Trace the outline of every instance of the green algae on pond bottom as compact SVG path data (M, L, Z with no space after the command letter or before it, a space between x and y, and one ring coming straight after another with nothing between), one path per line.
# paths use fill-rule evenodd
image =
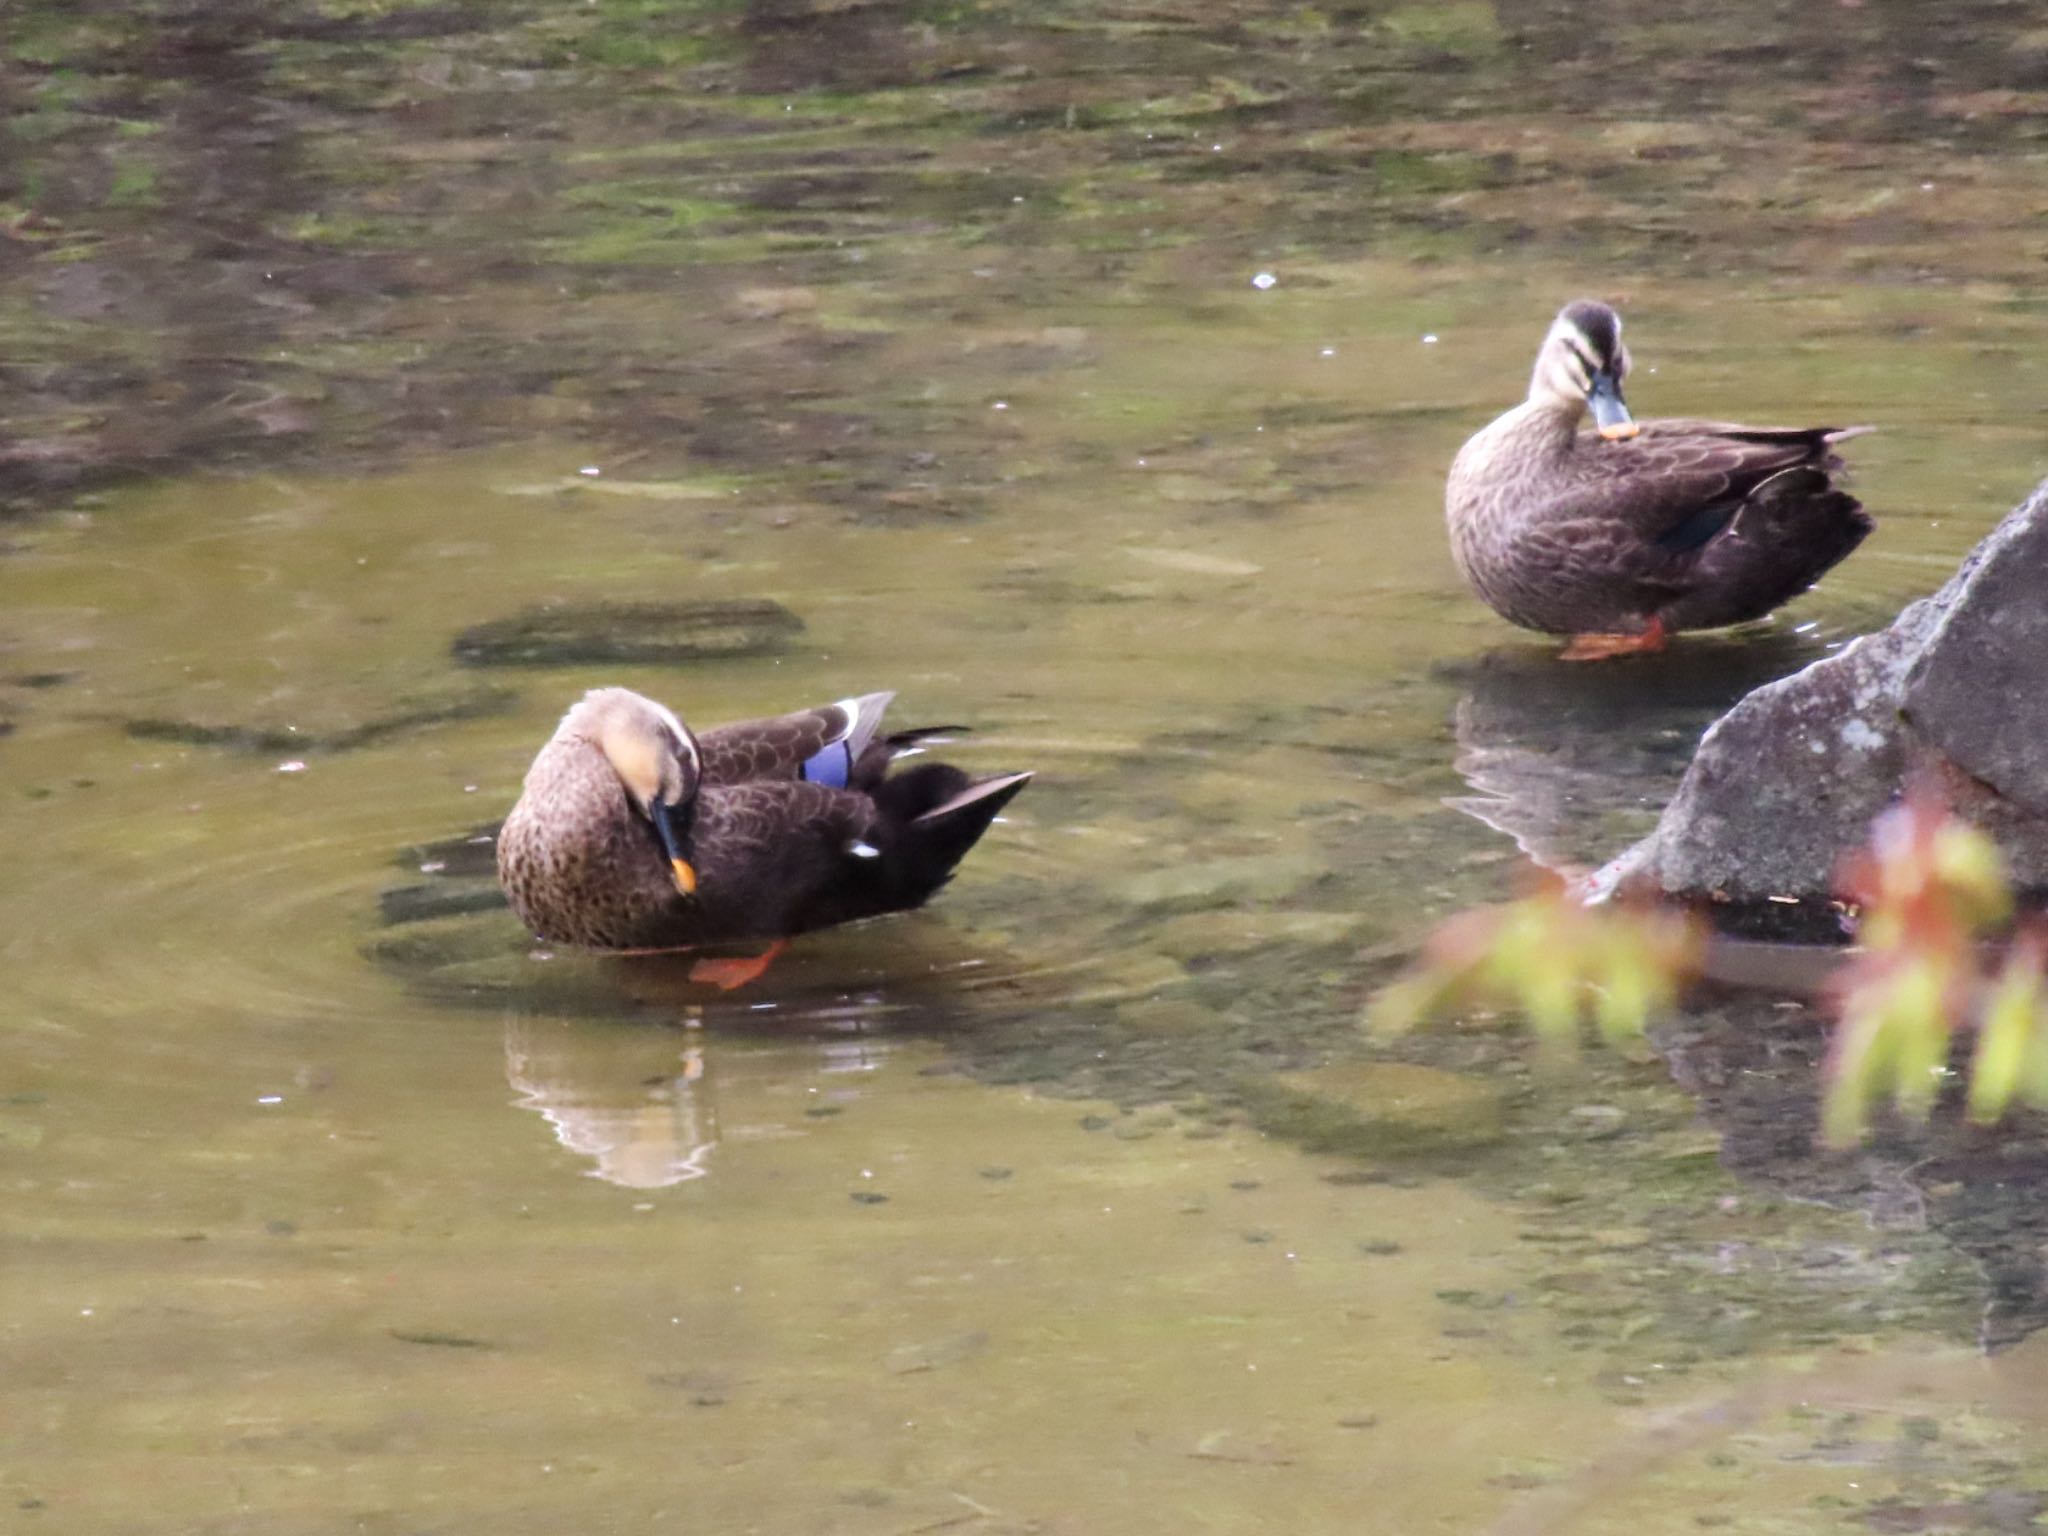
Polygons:
M1592 287L1690 281L1709 241L1718 281L1758 303L1803 280L1846 309L1944 307L1966 286L2019 367L2036 256L2031 209L2041 32L2011 0L1959 0L1943 8L1623 5L1597 29L1556 8L1522 3L1373 4L1332 12L1226 4L1142 17L1088 6L656 5L344 5L286 0L253 12L15 0L0 81L12 105L0 193L0 235L20 257L0 280L0 327L12 365L0 381L0 499L47 508L77 485L198 462L387 462L396 452L530 438L571 424L626 451L682 432L729 440L703 400L861 398L875 379L925 376L924 323L994 309L1072 326L1077 309L1144 301L1201 324L1256 270L1279 269L1279 302L1360 256L1437 275L1481 264L1540 265ZM822 322L805 338L733 323L733 292L808 287ZM917 368L843 367L851 336L918 330ZM809 445L874 473L888 462L868 438ZM643 324L588 324L596 306L638 304ZM1978 399L1979 378L1924 402ZM744 469L771 472L786 456L754 452Z
M884 1532L956 1516L1051 1529L1185 1530L1189 1519L1347 1530L1364 1500L1403 1530L1448 1519L1481 1530L1540 1495L1704 1517L1906 1505L1943 1486L1969 1497L2023 1497L2037 1460L1997 1411L1933 1440L1902 1427L1955 1392L1956 1363L1939 1351L1854 1396L1858 1418L1803 1421L1723 1367L1651 1359L1590 1374L1556 1351L1550 1312L1526 1286L1530 1248L1510 1210L1447 1185L1332 1182L1336 1166L1239 1131L1206 1142L1087 1135L1069 1104L928 1074L929 1051L898 1046L730 1045L669 1033L522 1024L505 1065L564 1145L550 1151L539 1120L476 1097L447 1098L437 1142L524 1173L525 1187L452 1208L408 1180L354 1179L345 1199L306 1198L307 1183L359 1165L411 1112L398 1061L387 1083L340 1081L213 1145L167 1149L160 1169L184 1192L155 1209L44 1206L20 1257L23 1296L6 1391L29 1412L7 1492L89 1525L237 1518L253 1529L328 1529L340 1499L354 1520L488 1522L509 1532L557 1530L598 1504L615 1520ZM663 1190L560 1178L590 1156L586 1113L656 1080L669 1086L643 1101L672 1136L676 1093L695 1094L706 1175ZM1861 1368L1852 1354L1784 1357L1802 1399ZM179 1175L193 1166L239 1169L232 1203L211 1202ZM182 1468L235 1465L235 1492ZM152 1254L148 1269L106 1266L119 1251ZM80 1169L119 1152L76 1148Z

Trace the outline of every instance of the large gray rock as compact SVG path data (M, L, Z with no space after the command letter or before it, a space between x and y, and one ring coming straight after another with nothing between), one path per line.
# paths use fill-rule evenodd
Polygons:
M1938 745L1953 763L2012 802L2038 815L2048 815L2048 482L1983 541L1933 602L1945 604L1937 627L1916 656L1903 685L1902 712L1919 735Z
M1986 537L1941 591L1908 607L1890 628L1752 693L1709 729L1655 831L1593 878L1596 895L1628 888L1727 906L1730 916L1763 919L1751 925L1786 931L1833 927L1831 893L1841 856L1865 842L1871 821L1916 773L1932 776L1953 807L1996 837L2021 887L2048 892L2048 481Z

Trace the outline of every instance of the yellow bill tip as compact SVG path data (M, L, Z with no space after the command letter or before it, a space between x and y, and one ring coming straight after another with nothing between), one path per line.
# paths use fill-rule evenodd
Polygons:
M1599 435L1604 439L1611 441L1627 440L1639 434L1640 428L1634 421L1607 425L1599 428Z
M687 897L696 894L698 883L696 872L689 862L680 858L671 860L673 878L677 889Z

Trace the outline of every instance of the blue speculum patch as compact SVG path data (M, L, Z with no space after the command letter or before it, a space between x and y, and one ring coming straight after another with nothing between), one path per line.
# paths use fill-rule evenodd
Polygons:
M829 744L804 762L800 770L800 776L803 780L838 788L846 788L848 781L851 758L850 750L844 740Z

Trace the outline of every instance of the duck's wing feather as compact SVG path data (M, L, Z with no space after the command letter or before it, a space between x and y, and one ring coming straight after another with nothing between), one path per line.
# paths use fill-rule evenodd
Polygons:
M1700 551L1726 530L1746 501L1771 478L1804 465L1825 472L1837 467L1830 445L1857 429L1753 428L1704 420L1649 421L1634 439L1608 444L1591 433L1580 436L1570 484L1540 524L1548 538L1576 553L1577 561L1657 586L1683 589Z
M894 693L886 690L776 717L722 725L702 732L698 738L707 785L729 786L756 780L802 780L843 788L851 781L857 763L872 742Z
M822 784L786 779L761 779L707 790L700 802L699 821L716 848L716 859L706 857L706 865L731 864L743 878L766 871L793 848L815 848L838 856L873 826L876 814L870 798Z
M1875 431L1871 425L1802 427L1758 426L1701 418L1654 418L1639 423L1638 440L1665 437L1710 437L1764 444L1790 445L1802 444L1815 451Z

